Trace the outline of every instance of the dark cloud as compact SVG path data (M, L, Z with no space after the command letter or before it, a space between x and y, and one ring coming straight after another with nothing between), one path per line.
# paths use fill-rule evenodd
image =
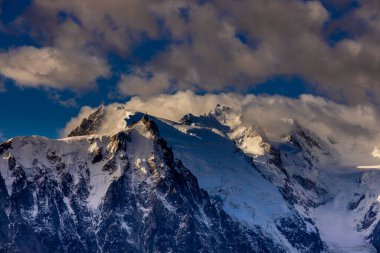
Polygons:
M133 47L144 38L157 39L169 36L171 44L147 63L134 66L132 73L123 73L117 86L120 94L150 96L160 93L187 89L207 91L217 91L230 90L241 91L274 75L297 75L302 77L320 93L337 100L352 103L378 102L380 97L380 31L379 2L375 0L364 1L341 17L333 20L327 8L318 1L284 0L223 0L202 2L187 0L130 0L126 1L118 0L104 1L98 0L68 1L34 0L31 9L19 19L33 23L32 33L43 41L44 48L36 49L21 47L1 54L2 74L17 81L21 85L43 86L78 89L94 87L96 77L108 75L107 55L111 52L127 57ZM355 36L347 36L331 43L325 37L337 29L342 29ZM41 55L48 50L54 50L58 56L45 63L41 62ZM335 0L335 9L347 5L347 1ZM66 66L70 61L72 68Z
M189 21L183 27L183 23L177 30L185 29L179 33L190 37L190 42L186 44L186 38L182 38L185 43L175 44L142 69L138 69L137 73L147 71L179 81L175 87L161 80L155 84L138 74L131 74L128 78L124 77L119 86L121 92L128 95L136 94L145 95L146 87L137 94L135 89L128 90L131 83L138 83L149 84L155 92L169 89L196 89L201 88L208 91L221 91L233 86L237 92L276 74L302 76L321 93L337 100L357 103L378 101L380 93L379 49L378 26L379 19L375 2L365 2L357 9L352 11L339 23L334 24L346 27L352 33L361 35L352 39L348 38L338 41L332 46L324 39L323 28L330 19L329 13L320 2L316 1L244 1L222 0L201 5L191 4L188 10ZM241 31L246 37L257 42L254 47L243 42L236 35ZM359 23L365 25L365 33L356 31Z
M50 93L48 95L50 99L51 99L60 105L67 108L73 108L78 107L77 101L73 98L64 99L66 98L64 98L59 94L53 91L50 91Z

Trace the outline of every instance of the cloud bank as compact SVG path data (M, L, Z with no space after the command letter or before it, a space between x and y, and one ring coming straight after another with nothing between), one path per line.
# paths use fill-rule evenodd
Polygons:
M88 55L82 52L67 51L51 48L37 48L28 46L10 50L5 53L0 53L0 73L6 77L13 79L18 84L24 86L45 86L59 89L66 88L72 88L78 90L90 87L94 87L96 78L100 76L105 76L109 74L109 70L107 64L99 57Z
M40 48L24 47L14 48L0 54L1 74L14 80L20 85L53 87L59 89L66 88L79 90L94 88L96 77L107 76L112 67L106 58L111 52L127 59L134 48L147 40L168 40L168 45L147 62L134 62L131 71L117 74L120 79L116 88L122 96L136 95L149 96L183 90L204 91L208 92L232 90L239 93L275 75L301 76L322 95L327 96L337 101L343 101L353 104L378 103L380 96L380 27L379 2L375 0L358 1L358 6L340 17L335 17L320 1L282 0L239 0L198 1L186 0L126 0L103 1L99 0L70 0L64 1L34 0L30 8L10 26L24 32L25 23L34 25L27 32L44 46ZM349 34L331 42L329 38L340 30ZM333 0L331 4L339 7L351 4L348 0Z
M185 91L170 95L160 95L148 98L135 97L125 104L113 104L108 107L124 106L127 110L144 112L159 117L176 121L186 114L191 113L197 115L208 113L218 104L229 106L237 113L241 114L243 124L247 126L260 126L270 138L276 138L292 129L291 120L296 121L304 127L313 131L320 137L333 145L341 155L345 164L349 165L370 164L379 162L380 134L378 127L380 123L380 118L374 107L361 105L351 106L339 104L320 97L309 95L303 95L298 99L292 99L280 96L265 96L243 95L233 93L196 95L191 91ZM84 107L80 114L69 122L63 133L67 134L95 109ZM106 121L115 127L115 122L123 122L125 115L118 112L109 117ZM123 129L122 128L104 127L102 133L110 133Z
M121 97L135 96L124 105L131 110L141 111L176 121L186 113L200 114L208 112L218 103L228 105L241 113L245 124L259 124L269 132L276 133L288 128L286 119L294 119L340 147L341 152L349 154L356 149L371 157L378 156L380 146L377 128L379 124L378 106L380 99L380 3L376 0L357 1L357 6L338 17L320 1L282 0L218 0L204 1L182 0L109 0L69 0L65 1L33 0L29 8L11 24L1 24L3 32L28 33L39 46L26 45L9 48L0 52L0 72L2 76L14 80L18 86L47 87L60 90L67 89L78 91L96 89L98 77L110 77L118 82L113 89ZM277 75L302 77L320 95L331 100L305 94L298 99L244 95L248 89ZM109 56L114 54L124 60L132 60L133 50L147 42L166 40L166 45L145 61L132 61L129 66L114 66ZM78 125L78 120L91 112L93 108L83 107L79 117L71 121L67 128ZM58 95L51 97L65 106L75 106L75 100L62 100ZM333 0L328 3L340 7L350 4L350 0ZM346 34L333 39L335 32L341 30ZM199 96L194 94L199 92L206 95Z

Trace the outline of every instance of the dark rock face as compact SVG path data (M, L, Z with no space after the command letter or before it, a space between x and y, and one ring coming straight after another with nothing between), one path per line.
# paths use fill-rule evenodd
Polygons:
M277 225L278 229L282 232L293 246L301 252L322 252L324 248L321 240L319 236L318 230L312 233L308 232L305 222L299 217L294 216L284 219L278 220Z
M282 252L281 248L276 247L267 239L257 232L241 229L239 225L233 221L226 214L211 203L206 193L199 189L196 178L183 167L165 170L165 178L161 178L155 182L155 191L152 195L150 187L145 184L139 185L136 194L124 194L133 190L132 178L133 168L128 168L125 175L112 183L108 191L100 215L105 218L100 222L98 236L101 248L106 252L201 252ZM208 220L209 226L205 226L204 219ZM196 217L202 213L203 218ZM164 202L161 196L165 196Z
M2 154L9 149L11 149L12 148L11 141L6 141L0 144L0 155L4 155Z
M191 125L192 121L192 118L194 118L194 115L190 114L187 114L183 116L179 121L179 123L187 125Z
M358 230L363 230L369 228L373 223L376 219L377 214L379 211L380 207L379 203L375 202L370 206L369 210L368 210L358 226Z
M317 185L315 182L307 178L305 178L299 175L293 175L293 177L305 190L314 191L318 196L322 196L322 197L327 194L327 191L324 189L318 186Z
M99 149L96 149L94 153L94 157L92 161L93 165L95 163L101 162L99 161L103 160L103 150L101 148L97 148Z
M370 208L361 222L360 227L357 229L363 229L363 228L371 226L373 223L374 227L372 232L368 237L369 240L376 250L376 252L380 252L380 222L377 222L377 224L375 224L374 223L377 214L379 210L379 206L378 203L373 203Z
M378 252L380 252L380 222L378 223L377 223L373 230L373 231L370 237L369 238L371 243L377 251Z
M281 156L281 152L280 152L271 146L268 153L273 156L268 161L269 163L275 165L286 177L290 177L289 176L283 165L282 159Z
M347 207L350 210L354 210L358 207L361 202L361 201L365 199L365 195L363 194L355 193L352 200L349 203Z
M105 111L103 107L101 107L98 109L87 118L83 120L79 126L69 133L68 137L79 136L95 134L99 129L101 123L105 116Z

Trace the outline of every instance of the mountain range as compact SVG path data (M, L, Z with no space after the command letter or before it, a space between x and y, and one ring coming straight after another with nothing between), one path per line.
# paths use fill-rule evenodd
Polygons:
M0 144L0 252L303 252L380 252L380 172L373 169L361 169L342 165L339 152L335 149L333 141L325 140L312 131L292 120L290 130L275 138L259 125L246 125L239 114L229 107L219 105L205 115L186 114L177 122L137 112L132 112L122 106L102 106L86 118L64 138L55 140L37 136L16 137ZM122 115L118 119L109 120L112 114ZM114 130L104 134L104 125Z

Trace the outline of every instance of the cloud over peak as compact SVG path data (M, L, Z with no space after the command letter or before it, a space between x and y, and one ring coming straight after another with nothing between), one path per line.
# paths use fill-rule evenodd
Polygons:
M339 104L323 98L310 95L303 95L297 99L292 99L281 96L264 96L244 95L231 93L196 95L191 91L183 91L170 95L163 94L147 98L135 97L124 104L112 104L105 108L114 113L110 113L102 130L104 134L111 134L123 129L121 124L126 116L122 111L111 109L122 106L129 111L146 112L157 117L177 121L186 114L191 113L195 115L205 114L214 109L217 104L225 105L231 107L234 112L241 115L242 124L248 126L259 126L271 138L277 139L286 134L293 128L292 122L296 121L302 126L313 131L322 139L333 144L342 157L343 163L349 165L368 164L372 162L376 163L378 158L378 151L380 147L380 132L378 128L380 119L375 107L359 105L353 106ZM79 114L68 123L63 133L67 134L72 130L95 109L84 107Z

